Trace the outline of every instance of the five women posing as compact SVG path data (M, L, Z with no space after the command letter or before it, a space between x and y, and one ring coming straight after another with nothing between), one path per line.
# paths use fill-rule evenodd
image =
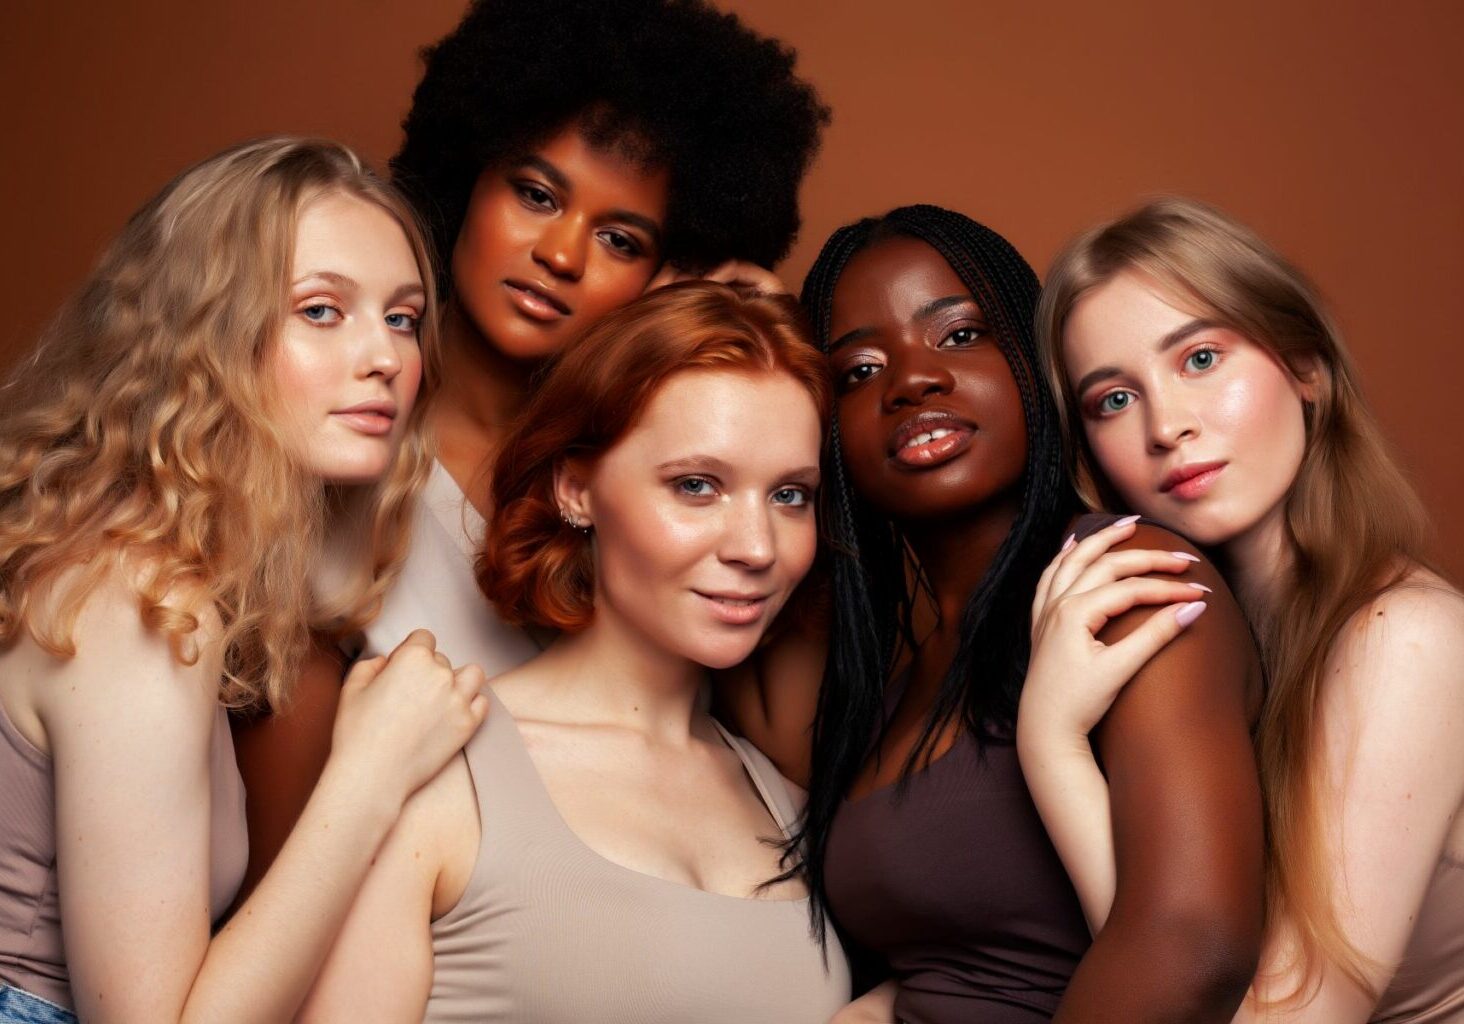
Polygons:
M0 984L0 1020L284 1019L912 1021L1160 1020L1447 1021L1464 1016L1464 599L1426 565L1423 517L1360 401L1347 358L1303 279L1251 234L1203 205L1167 199L1081 237L1054 265L1046 291L1006 240L956 213L915 206L841 229L826 245L803 290L813 338L769 272L797 229L796 190L826 115L781 48L699 4L572 4L551 32L531 4L482 2L431 54L393 171L429 226L339 147L280 139L237 148L185 173L139 214L10 385L0 430ZM244 874L244 803L223 708L281 709L239 733L255 886L213 935ZM680 88L689 46L723 93ZM849 1005L848 946L869 990ZM552 60L570 39L587 60Z

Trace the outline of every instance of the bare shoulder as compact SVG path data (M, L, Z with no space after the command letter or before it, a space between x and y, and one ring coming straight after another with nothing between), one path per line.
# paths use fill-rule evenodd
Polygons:
M1337 678L1348 691L1364 687L1374 695L1392 698L1417 698L1434 707L1464 708L1464 595L1440 577L1420 567L1353 614L1337 638L1328 660L1328 677Z

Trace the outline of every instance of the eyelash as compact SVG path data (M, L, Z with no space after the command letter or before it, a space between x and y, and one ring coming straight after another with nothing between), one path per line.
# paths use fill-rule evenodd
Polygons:
M317 327L325 328L341 322L345 319L344 311L335 302L326 302L312 301L300 307L297 312L308 322ZM392 330L411 335L416 338L420 330L421 315L407 312L390 312L385 315L384 319ZM333 318L322 320L313 318L308 314L313 310L331 310L334 314ZM393 325L390 320L395 317L403 317L409 322L402 326Z
M559 208L552 191L534 181L516 181L511 184L520 200L528 209L538 212L557 212ZM645 253L645 248L638 239L629 233L618 229L601 229L596 235L614 255L629 259L641 258Z
M1212 345L1201 345L1186 353L1180 364L1187 372L1202 374L1214 369L1221 357L1220 349ZM1105 392L1094 399L1090 404L1090 415L1105 418L1124 411L1133 401L1128 402L1121 409L1105 409L1104 404L1108 399L1116 395L1127 395L1133 398L1133 393L1130 389L1116 388ZM1207 354L1214 358L1209 366L1191 368L1190 364L1196 357Z
M950 331L941 341L937 347L967 347L975 344L987 336L988 332L986 328L975 326L962 326ZM959 342L955 345L947 345L960 334L971 334L970 340Z
M694 499L710 498L716 496L716 483L705 477L692 476L679 478L672 483L676 491L683 496ZM773 497L782 494L797 495L798 501L774 501L775 504L789 508L803 508L811 505L813 497L811 490L800 485L780 487L773 492ZM694 493L686 489L687 484L705 484L711 490Z

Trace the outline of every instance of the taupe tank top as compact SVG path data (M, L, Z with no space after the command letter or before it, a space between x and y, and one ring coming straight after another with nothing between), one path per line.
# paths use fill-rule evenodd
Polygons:
M57 884L53 772L51 758L21 735L0 705L0 865L0 980L69 1009L73 1007L63 948ZM235 763L233 744L226 713L220 706L215 717L211 753L210 907L214 921L229 907L242 880L248 856L243 785Z
M1464 1024L1464 863L1446 857L1439 862L1427 891L1402 961L1371 1019L1372 1024Z
M459 904L432 925L434 976L425 1022L513 1022L517 1024L824 1024L849 998L849 972L837 939L829 935L827 968L810 930L807 900L760 900L710 893L616 865L587 847L560 817L507 709L492 696L488 720L466 747L465 756L477 796L482 836L478 858ZM784 781L762 754L718 727L738 756L775 822L786 834L797 813Z

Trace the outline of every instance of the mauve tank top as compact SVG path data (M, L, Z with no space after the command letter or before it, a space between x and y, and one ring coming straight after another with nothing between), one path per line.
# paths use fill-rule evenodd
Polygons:
M909 778L902 794L892 784L843 803L833 822L826 853L825 885L832 914L853 941L883 956L899 985L895 1014L909 1024L1027 1024L1050 1019L1090 940L1079 902L1027 790L1013 745L988 744L984 750L963 733L946 753Z
M824 1024L849 998L849 973L840 945L830 935L826 963L811 933L807 900L748 899L708 892L629 869L600 856L576 836L556 810L509 711L490 692L488 719L464 750L477 798L482 835L478 858L459 904L432 924L434 976L424 1022L550 1024ZM737 755L778 827L786 834L797 812L783 779L767 759L745 742L720 731Z
M0 852L0 981L67 1008L73 1007L63 948L57 883L54 796L51 758L25 739L0 705ZM210 908L215 921L229 907L242 881L248 855L243 784L235 763L233 743L225 710L220 706L215 716L211 754Z

